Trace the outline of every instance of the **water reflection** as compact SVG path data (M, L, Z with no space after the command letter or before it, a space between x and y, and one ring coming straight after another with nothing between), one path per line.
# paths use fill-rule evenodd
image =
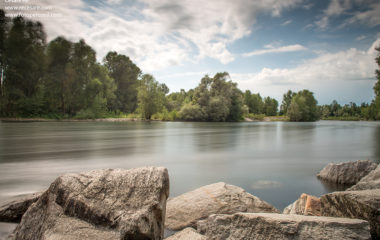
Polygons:
M354 185L340 184L336 183L327 181L320 179L318 179L323 186L326 192L343 191Z

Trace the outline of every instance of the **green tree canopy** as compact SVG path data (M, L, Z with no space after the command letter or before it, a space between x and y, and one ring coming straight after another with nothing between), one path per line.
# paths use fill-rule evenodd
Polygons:
M270 116L276 116L278 111L278 103L276 99L268 97L267 97L265 98L264 99L264 103L263 110L265 115Z
M375 119L380 120L380 46L375 49L378 51L377 56L375 60L378 66L378 68L375 73L376 73L377 81L373 88L375 93L374 106L375 110L373 110L374 114L373 114Z
M137 107L137 99L138 79L141 74L141 70L131 61L129 57L123 55L116 52L109 52L106 56L103 61L109 72L111 77L113 78L117 86L116 92L116 96L114 104L109 109L115 110L119 110L123 112L134 112Z
M24 116L33 114L37 114L41 112L43 108L43 90L42 79L44 75L45 59L44 51L46 44L46 36L41 23L26 20L20 16L13 19L9 31L6 31L7 25L3 12L0 13L1 28L0 30L2 37L0 36L3 46L2 50L0 45L2 57L3 82L3 99L6 103L3 106L6 113Z
M263 113L264 103L259 93L255 94L252 94L251 91L247 90L246 90L244 94L244 102L246 106L247 104L249 111L249 113L258 114L259 114Z
M282 103L280 107L280 115L286 115L287 113L288 107L290 106L293 96L297 93L295 93L290 90L288 90L288 92L283 95L283 98Z
M165 94L168 92L167 87L161 84L155 80L153 76L148 74L144 74L141 79L140 84L138 88L138 108L141 113L142 117L146 119L151 119L152 115L162 110L165 99Z
M229 80L230 76L226 71L222 73L218 73L212 78L207 75L202 78L200 83L194 91L193 101L193 105L201 108L200 112L204 113L206 120L211 121L236 121L242 119L242 114L243 100L241 91L237 88L237 84ZM194 115L200 116L200 114L196 114Z
M318 119L317 106L317 102L314 97L312 92L308 90L302 90L297 93L297 94L293 96L291 103L288 109L287 113L288 117L289 115L290 121L315 121Z

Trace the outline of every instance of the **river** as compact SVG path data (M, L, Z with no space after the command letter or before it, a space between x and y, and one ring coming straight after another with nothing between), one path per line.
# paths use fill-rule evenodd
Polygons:
M331 162L335 163L363 159L369 159L376 162L380 162L380 122L356 122L320 121L312 123L266 122L216 123L168 122L0 122L0 201L14 195L46 189L53 180L61 174L101 168L131 168L145 166L163 166L169 169L170 183L170 196L173 197L201 186L221 181L239 186L280 209L295 201L302 192L318 196L339 189L339 186L326 185L318 180L315 176L325 165Z

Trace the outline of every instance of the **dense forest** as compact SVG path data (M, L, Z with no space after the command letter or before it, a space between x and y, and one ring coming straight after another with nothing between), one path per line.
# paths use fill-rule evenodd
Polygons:
M281 115L292 121L314 121L320 119L353 120L373 120L380 119L380 71L376 69L377 82L374 88L376 98L369 104L363 103L358 107L354 102L343 106L334 101L329 105L318 106L311 90L303 90L296 93L290 90L284 94L281 105L273 98L261 96L248 90L243 93L225 72L216 74L212 77L205 75L196 88L190 90L170 93L167 86L156 81L152 75L142 73L139 67L127 56L114 52L109 52L100 64L96 59L96 51L83 40L74 43L60 36L48 43L42 24L19 17L11 19L6 17L4 11L0 9L0 68L1 72L0 93L0 116L5 117L37 117L61 119L66 118L86 119L90 118L129 117L148 119L196 121L239 121L245 118L261 119L267 116ZM380 67L380 54L375 60Z

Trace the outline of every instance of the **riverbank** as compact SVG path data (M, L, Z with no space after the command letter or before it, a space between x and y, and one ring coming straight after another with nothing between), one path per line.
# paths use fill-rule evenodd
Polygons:
M7 122L125 122L144 121L148 121L181 122L185 122L187 121L173 120L173 121L154 119L148 120L140 118L109 118L87 119L76 119L72 118L64 119L59 119L39 118L0 118L0 121ZM264 116L266 117L258 118L247 118L249 117L244 118L243 122L261 122L284 121L289 121L289 118L285 116Z
M0 118L0 121L7 122L124 122L143 121L149 121L139 118L108 118L90 119L72 119L74 118L68 119L58 119L38 118Z

